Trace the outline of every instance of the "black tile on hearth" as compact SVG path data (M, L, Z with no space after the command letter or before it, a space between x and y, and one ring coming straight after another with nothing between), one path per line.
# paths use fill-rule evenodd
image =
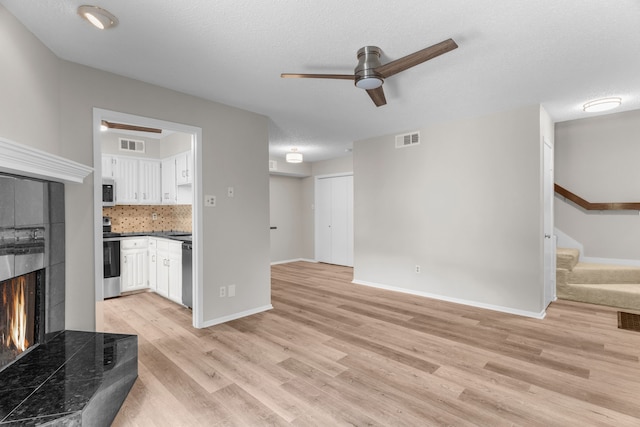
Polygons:
M10 413L23 401L36 390L36 387L22 388L3 389L3 386L0 386L0 422Z

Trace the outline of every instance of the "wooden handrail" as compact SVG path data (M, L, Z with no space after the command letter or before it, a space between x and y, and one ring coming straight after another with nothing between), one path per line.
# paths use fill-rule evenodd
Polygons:
M593 203L589 202L557 184L554 185L555 192L576 204L586 210L640 210L640 202L630 202L608 203Z

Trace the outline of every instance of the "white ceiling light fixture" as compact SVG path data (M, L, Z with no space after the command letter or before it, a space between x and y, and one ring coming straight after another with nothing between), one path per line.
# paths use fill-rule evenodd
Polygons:
M291 151L286 154L286 162L291 163L302 163L303 161L303 155L297 151L297 148L292 148Z
M610 97L608 98L604 98L591 101L588 102L583 105L583 111L588 112L601 112L609 110L616 108L621 105L621 98L617 97Z
M119 20L112 14L108 11L99 7L90 5L83 5L78 7L78 14L94 26L99 29L108 29L117 25Z

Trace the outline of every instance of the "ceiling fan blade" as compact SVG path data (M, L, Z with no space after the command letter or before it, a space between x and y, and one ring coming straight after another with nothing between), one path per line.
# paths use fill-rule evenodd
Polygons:
M125 130L134 131L154 133L162 133L162 129L146 127L134 125L125 124L106 121L107 120L102 120L102 124L108 128L113 129Z
M367 92L374 103L377 107L379 107L383 105L386 105L386 100L382 85L379 87L375 89L371 89L367 90Z
M444 41L385 64L376 68L375 71L385 77L389 77L393 75L441 55L457 48L458 46L451 38Z
M302 74L282 73L281 76L283 78L311 78L332 79L336 79L355 80L355 75L331 74Z

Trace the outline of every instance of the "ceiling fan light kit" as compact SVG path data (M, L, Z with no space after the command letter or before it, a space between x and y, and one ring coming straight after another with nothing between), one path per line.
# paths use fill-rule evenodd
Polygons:
M78 7L78 13L82 18L86 20L90 23L97 28L102 30L112 28L118 24L118 19L112 14L108 11L99 7L90 5L82 5Z
M375 89L382 86L383 82L383 78L380 74L376 72L376 69L381 66L380 58L381 52L380 48L375 46L366 46L358 50L357 57L359 61L354 71L355 81L356 87L368 90Z
M610 98L605 98L594 100L588 102L583 105L583 111L588 112L601 112L609 110L616 108L621 105L621 98L617 97L608 97Z
M291 151L286 154L286 162L291 163L302 163L303 161L303 155L297 151L297 148L292 148Z
M281 74L281 78L312 78L352 80L358 88L365 89L373 102L378 107L386 104L386 98L382 87L384 79L448 52L459 47L451 38L385 64L380 63L381 48L374 46L366 46L358 50L357 54L358 62L353 75L345 74L299 74L285 73Z

